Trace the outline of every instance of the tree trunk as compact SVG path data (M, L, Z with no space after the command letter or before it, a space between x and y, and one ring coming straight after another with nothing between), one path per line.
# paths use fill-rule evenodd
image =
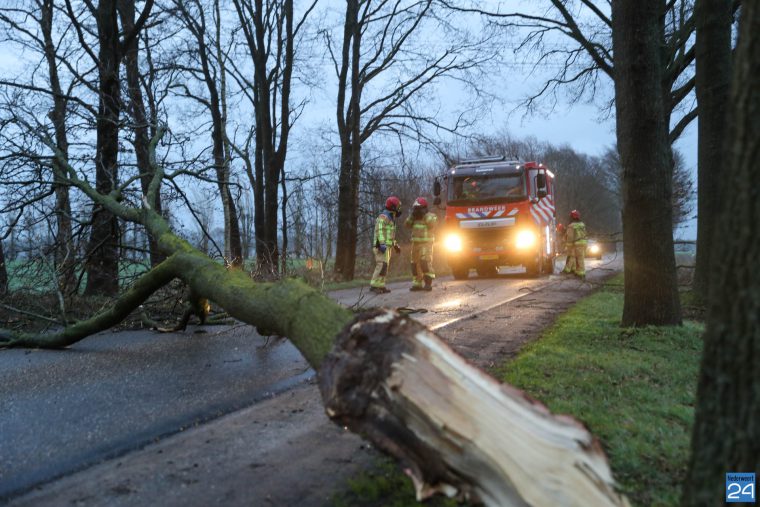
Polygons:
M118 171L117 167L118 155L119 119L121 105L119 75L120 55L116 0L102 0L98 3L96 16L99 45L99 76L98 93L99 101L96 128L97 133L95 162L96 174L96 188L99 193L108 196L118 182ZM119 233L117 220L112 213L96 204L93 209L91 231L88 250L87 269L87 283L85 295L115 295L118 291L118 255Z
M69 190L65 178L64 170L57 159L52 162L55 199L56 231L55 254L55 265L59 274L58 283L62 293L67 294L75 288L76 283L75 268L77 259L73 242L71 212ZM66 100L63 95L58 74L55 46L52 39L53 9L53 0L43 0L40 5L40 24L45 45L44 50L46 60L48 67L50 87L53 94L53 108L50 113L50 118L54 128L56 145L64 157L68 157L69 147L66 128Z
M359 74L361 51L361 27L358 16L359 8L359 0L347 0L342 53L341 71L339 75L338 110L338 130L341 141L341 151L339 185L335 274L344 281L354 279L358 231L358 216L361 151L361 111L360 107L362 88ZM344 106L349 82L350 69L350 88L348 109Z
M499 383L467 362L422 325L393 311L380 309L361 315L338 336L336 345L319 370L319 383L327 413L336 423L368 438L381 449L397 458L414 483L419 501L438 493L492 506L529 505L573 505L578 506L627 505L627 501L617 493L602 448L581 424L571 418L554 416L542 405L511 386Z
M631 326L680 324L681 320L672 232L672 175L662 82L663 64L661 60L665 1L661 0L618 0L613 3L613 45L615 57L615 77L617 136L623 174L623 219L625 274L625 298L622 325Z
M5 256L4 247L2 239L0 239L0 295L5 295L8 291L8 275Z
M148 194L149 185L153 176L149 161L149 127L140 84L139 56L138 37L134 37L126 47L124 56L129 99L129 108L133 122L134 138L133 142L136 158L137 168L141 175L140 181L143 197ZM135 0L118 0L121 21L124 31L129 32L134 29L135 15ZM160 253L156 239L148 233L150 261L153 267L163 261L165 257ZM162 211L161 196L158 192L154 203L149 203L160 215Z
M760 370L757 363L760 352L760 272L756 266L760 248L760 201L756 192L757 162L760 156L760 6L757 2L745 2L742 8L739 37L734 68L725 144L728 164L721 172L726 190L731 188L731 198L720 201L720 214L715 230L721 232L720 240L713 244L707 327L704 337L704 350L698 387L696 411L689 471L684 487L683 505L723 505L725 497L725 474L729 472L760 472Z
M698 134L698 208L697 253L693 287L695 295L702 301L706 301L708 294L711 265L710 253L716 240L716 220L720 205L724 199L724 193L721 189L721 182L726 163L726 153L724 149L726 111L730 93L731 61L732 0L697 0L695 8L696 34L696 89L699 111Z
M354 174L354 169L351 156L352 151L349 146L341 149L341 167L339 181L337 236L335 258L335 272L338 277L344 280L353 280L355 273L356 251L358 235L357 229L358 225L358 187L353 183L357 178Z

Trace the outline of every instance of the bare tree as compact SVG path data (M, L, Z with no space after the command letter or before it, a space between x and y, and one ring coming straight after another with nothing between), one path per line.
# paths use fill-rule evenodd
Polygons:
M469 34L470 38L460 38L436 15L433 0L347 0L342 37L339 48L329 33L325 34L338 81L337 110L338 135L340 140L340 167L338 205L338 223L335 274L344 279L352 279L354 275L358 230L359 189L362 169L361 145L377 132L392 132L399 136L414 135L421 140L425 139L424 129L428 127L456 130L456 126L445 127L430 110L424 111L415 107L415 101L428 89L446 77L464 74L483 65L491 57L482 52L484 39ZM420 33L426 30L428 34L448 35L446 40L441 36L435 46L422 44ZM372 85L383 82L378 94L369 95ZM474 83L470 83L473 90L477 89Z
M199 76L207 91L207 98L195 95L185 84L180 85L186 96L195 100L207 108L213 125L211 130L213 162L217 177L217 183L223 206L225 238L225 258L233 265L240 266L243 262L239 217L230 187L230 164L231 156L228 142L226 100L227 91L225 58L221 50L221 15L219 9L219 0L213 0L214 33L206 23L205 5L199 0L186 1L174 0L173 5L184 25L194 38L194 44L188 55L196 67L186 68L191 75ZM211 33L216 35L209 41Z
M133 37L126 41L124 48L124 60L126 72L127 94L129 100L127 109L132 118L133 124L131 129L134 133L133 142L137 168L140 175L140 182L143 195L147 194L150 181L152 176L149 161L148 145L151 134L151 127L143 98L139 57L139 37ZM122 27L127 32L133 31L135 22L135 0L118 0L117 3ZM162 254L158 251L157 240L149 235L149 249L151 265L155 266L163 260ZM156 200L157 213L161 213L162 207L161 197L159 193Z
M120 118L122 109L120 71L121 62L127 47L131 45L146 21L153 6L153 0L147 0L140 16L129 31L125 31L122 40L118 17L118 0L101 0L96 7L87 1L84 7L85 13L94 19L97 32L97 55L85 38L88 27L75 10L70 0L66 0L66 8L69 19L76 32L82 47L98 68L98 81L97 85L98 105L96 120L95 178L97 191L104 195L108 195L117 188L119 180L118 165ZM86 295L100 294L115 295L118 291L118 244L119 240L118 219L96 202L93 210L90 240L88 248Z
M36 0L32 3L20 3L0 14L0 24L4 26L10 39L14 39L42 54L46 65L49 90L46 90L47 99L52 101L48 114L53 126L57 147L68 158L69 144L66 121L69 98L63 89L58 71L59 48L58 41L54 40L53 29L55 12L53 0ZM60 275L58 282L63 292L68 293L74 288L75 280L74 266L76 261L72 232L71 207L68 187L65 183L65 177L59 163L54 161L52 165L53 179L52 185L56 200L54 210L56 226L55 264ZM3 86L29 90L35 88L34 82L4 81ZM27 20L32 20L33 26L26 27Z
M237 148L238 154L247 158L248 176L254 192L256 249L258 269L261 274L270 275L277 273L280 267L280 249L278 243L278 231L279 209L286 210L286 203L279 201L280 187L283 186L283 199L286 199L284 174L290 131L300 108L292 103L291 91L298 40L306 21L316 4L316 0L308 2L300 16L294 9L293 1L267 2L260 0L233 0L253 70L253 76L248 75L240 69L236 69L235 75L252 106L256 120L256 125L253 158L250 151L251 132L248 138L248 145L245 149Z

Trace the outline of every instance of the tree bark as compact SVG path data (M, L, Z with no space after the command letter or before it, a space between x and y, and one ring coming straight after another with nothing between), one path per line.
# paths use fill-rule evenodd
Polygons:
M707 300L711 267L710 253L716 240L716 222L720 205L724 198L721 183L726 164L726 152L724 148L726 113L730 93L732 5L732 0L697 0L695 8L696 32L696 92L699 110L698 137L698 207L697 252L693 289L697 297L703 301Z
M119 28L117 18L116 0L101 0L96 9L96 18L99 44L98 61L99 78L98 89L99 104L96 125L97 136L95 162L97 191L104 195L109 195L118 181L118 151L119 119L121 107L119 71L120 57ZM93 209L91 231L88 249L86 295L115 295L118 291L118 254L119 232L117 218L96 203Z
M8 291L8 275L4 247L2 239L0 239L0 295L5 295Z
M663 63L662 56L665 2L661 0L618 0L612 3L613 45L615 57L615 78L617 137L623 172L623 220L625 272L625 298L622 326L661 325L675 325L681 322L672 231L672 170L662 82Z
M698 387L696 411L689 471L684 487L683 505L722 505L725 498L725 474L729 472L760 472L760 369L757 364L760 353L760 272L755 265L760 254L760 201L756 191L757 162L760 158L760 3L746 1L742 8L739 37L734 66L725 145L729 162L722 172L725 188L731 190L731 198L720 201L720 211L715 230L721 233L720 240L713 244L707 325L704 337L704 350Z

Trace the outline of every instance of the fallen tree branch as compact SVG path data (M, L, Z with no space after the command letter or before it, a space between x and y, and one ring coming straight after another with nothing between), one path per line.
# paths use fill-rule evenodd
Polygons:
M133 285L108 308L91 318L66 327L59 331L44 333L23 333L6 330L0 330L0 346L7 347L62 348L73 344L89 336L118 324L157 290L168 283L176 277L177 257L170 257L160 264L140 277Z

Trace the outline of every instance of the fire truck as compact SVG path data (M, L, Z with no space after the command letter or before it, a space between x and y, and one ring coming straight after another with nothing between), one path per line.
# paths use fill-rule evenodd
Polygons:
M481 276L492 276L498 273L499 267L522 265L529 276L539 276L552 273L557 252L554 174L542 164L509 159L501 156L462 161L448 170L443 179L443 186L438 178L434 183L434 203L446 211L441 235L444 253L455 279L467 279L472 268Z

